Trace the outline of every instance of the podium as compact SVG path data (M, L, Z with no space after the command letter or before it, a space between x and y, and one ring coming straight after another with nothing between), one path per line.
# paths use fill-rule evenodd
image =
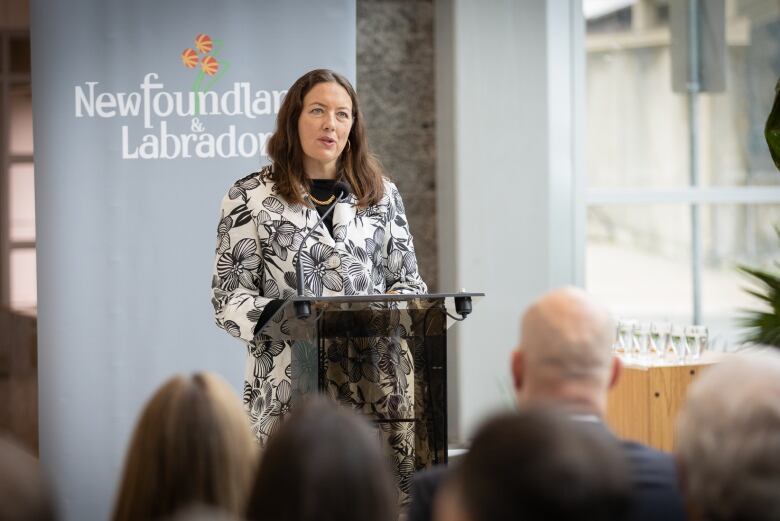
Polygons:
M316 392L340 396L337 383L329 379L328 365L338 364L353 384L359 378L371 378L380 363L383 370L400 363L398 373L405 384L401 390L391 385L382 388L381 409L372 405L372 410L353 404L371 415L377 424L408 424L414 431L414 443L427 457L416 460L415 469L447 462L447 329L468 316L475 300L485 295L481 293L449 293L445 294L410 295L392 294L324 297L293 297L277 303L278 308L257 330L265 339L288 342L291 346L292 406L305 395ZM347 352L359 354L350 357Z

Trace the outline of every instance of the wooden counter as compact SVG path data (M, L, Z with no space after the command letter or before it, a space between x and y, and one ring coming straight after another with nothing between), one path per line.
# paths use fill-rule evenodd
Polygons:
M674 429L676 417L684 402L688 387L700 372L718 361L722 356L709 353L701 359L694 362L662 366L644 366L624 362L624 368L616 386L611 390L608 399L607 421L615 433L622 438L634 440L664 451L672 451L674 447Z

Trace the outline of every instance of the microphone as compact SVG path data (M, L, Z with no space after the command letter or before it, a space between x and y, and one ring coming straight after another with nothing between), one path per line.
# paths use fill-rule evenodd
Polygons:
M296 291L298 297L304 297L303 278L303 268L301 262L301 253L306 241L314 230L318 228L324 220L334 209L337 203L345 201L351 192L351 188L349 184L343 181L339 181L334 184L334 194L338 198L319 219L315 225L311 227L301 242L297 252L296 265ZM304 319L311 315L310 301L297 301L295 304L296 314L299 319Z

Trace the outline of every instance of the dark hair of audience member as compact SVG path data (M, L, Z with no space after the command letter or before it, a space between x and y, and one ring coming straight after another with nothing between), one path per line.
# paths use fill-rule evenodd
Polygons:
M229 513L224 510L211 506L201 505L203 504L194 503L179 509L173 516L164 518L164 521L243 521L243 516Z
M176 376L167 381L146 404L136 426L126 458L124 471L113 516L114 521L153 520L168 517L187 505L195 503L217 507L235 515L242 515L255 466L257 445L250 431L249 423L238 396L223 379L213 374L198 373L191 376Z
M9 440L0 437L0 521L50 521L57 518L53 497L40 469L39 462L30 454Z
M388 461L381 447L381 440L362 417L323 398L312 398L296 407L286 421L270 440L263 452L245 516L250 520L299 521L395 521L397 517L397 498Z
M500 416L487 422L477 433L471 448L447 485L451 497L457 497L463 517L472 521L502 521L519 518L525 521L571 519L594 521L622 519L629 507L630 481L624 458L617 441L605 432L600 432L596 426L573 420L560 413L537 409L530 409L516 414Z

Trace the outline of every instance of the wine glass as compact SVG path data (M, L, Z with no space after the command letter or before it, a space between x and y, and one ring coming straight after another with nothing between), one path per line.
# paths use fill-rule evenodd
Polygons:
M650 336L650 324L648 323L641 322L635 324L632 331L632 344L631 353L638 361L645 361L648 353L648 344Z
M613 354L618 355L622 354L624 350L620 343L620 319L616 319L615 324L615 328L613 341L611 346L611 350Z
M685 336L688 341L688 354L690 355L690 359L697 360L701 357L702 353L706 351L708 347L708 330L706 326L698 325L691 325L686 327Z
M685 327L677 325L672 325L666 351L666 359L671 360L678 361L687 357L688 351L688 346L685 333Z
M631 319L622 319L618 321L617 332L617 340L615 348L615 352L620 356L630 357L631 355L632 337L633 331L636 321Z
M653 360L663 361L666 358L667 348L669 342L671 330L671 323L660 321L651 323L650 338L648 348L649 354Z

